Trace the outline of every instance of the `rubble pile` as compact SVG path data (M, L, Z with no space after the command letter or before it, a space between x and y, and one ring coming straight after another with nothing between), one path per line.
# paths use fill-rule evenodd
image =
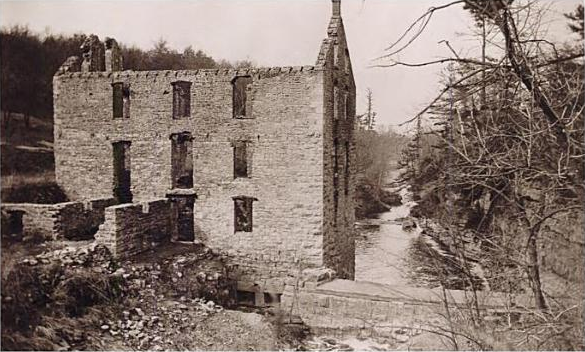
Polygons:
M139 349L160 350L189 348L200 345L197 338L187 333L195 329L206 330L205 321L211 318L221 325L236 319L222 316L223 308L234 305L236 284L222 258L211 250L199 244L172 243L157 248L131 260L120 262L114 259L107 248L90 241L80 241L46 248L44 253L18 258L16 268L22 268L32 273L24 275L40 282L48 282L45 286L32 283L25 287L15 287L10 293L3 290L3 303L11 300L12 310L6 310L3 304L3 314L22 316L23 311L35 311L34 322L23 322L24 329L40 336L31 341L48 341L43 335L45 331L77 330L83 341L77 341L63 333L51 333L50 345L37 344L29 346L33 349L52 349L57 345L67 349L83 347L89 349L113 345L117 349ZM34 295L40 297L21 309L17 307L23 304L12 299L18 292L35 288L43 292ZM73 322L80 321L79 327L60 328L61 321ZM42 276L33 273L47 271L51 268L59 269L56 274ZM16 348L31 340L23 337L10 345ZM47 304L53 309L41 309Z
M21 263L33 266L40 264L49 264L56 261L60 262L61 264L70 268L87 267L92 267L92 271L98 271L104 273L111 273L116 267L116 263L108 249L104 246L92 242L74 246L67 246L54 250L44 252L33 257L29 257L22 259Z
M121 319L102 321L100 328L104 337L122 338L126 345L134 349L159 351L178 348L176 334L187 334L192 331L209 316L224 309L212 302L197 298L193 299L169 300L162 295L156 296L152 289L147 291L140 308L138 307L123 311ZM147 297L153 299L148 301Z
M196 250L166 253L163 251L155 254L148 252L141 258L131 263L126 263L112 274L120 276L127 281L130 291L139 296L151 291L170 299L176 299L180 298L189 299L203 298L207 301L212 301L222 306L229 307L235 305L236 280L231 277L229 270L220 257L208 248L201 247ZM188 249L194 246L184 246Z

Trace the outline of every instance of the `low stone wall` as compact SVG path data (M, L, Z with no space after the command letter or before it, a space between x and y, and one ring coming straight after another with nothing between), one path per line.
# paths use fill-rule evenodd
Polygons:
M171 205L169 201L163 198L141 203L122 204L106 208L105 213L105 221L100 227L95 237L97 243L102 244L108 247L114 256L121 258L127 258L154 247L159 243L170 240L171 228Z
M81 202L68 202L52 204L12 203L5 203L1 205L3 233L18 232L24 236L55 240L66 239L87 239L92 237L96 232L99 226L104 220L104 209L116 203L112 197Z
M356 333L362 336L389 336L394 329L404 327L419 328L434 325L440 325L444 320L445 302L442 290L410 287L397 287L375 283L345 280L335 280L315 285L311 282L296 290L291 286L287 286L281 298L281 309L299 317L313 330L337 331L339 334ZM523 301L512 302L514 308L510 308L510 303L505 295L491 292L478 292L479 308L486 314L500 314L507 312L522 310L521 306L531 306L531 302L522 297ZM471 299L465 291L446 290L446 296L450 307L466 309Z

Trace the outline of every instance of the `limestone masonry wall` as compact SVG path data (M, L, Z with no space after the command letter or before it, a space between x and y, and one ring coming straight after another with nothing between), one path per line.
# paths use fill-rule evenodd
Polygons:
M113 40L106 43L105 71L90 63L102 61L102 46L94 38L88 43L81 68L66 62L54 78L54 119L56 180L70 199L77 200L113 196L115 187L120 202L140 202L167 197L178 192L189 192L195 200L193 212L195 239L228 257L236 267L242 286L251 285L267 292L279 293L305 269L325 267L333 269L343 278L354 278L354 159L355 88L338 1L334 1L334 12L316 66L285 67L231 70L153 71L121 71L121 63L112 62L111 56L117 57ZM159 210L145 212L139 204L125 204L106 209L106 223L99 230L98 239L109 246L119 255L129 256L147 248L152 237L172 225L189 226L191 210L160 201L149 206ZM236 226L236 210L242 220L242 209L235 206L234 199L241 199L238 204L252 205L251 220L247 208L245 226ZM173 147L171 136L179 134L189 140L189 150ZM240 163L235 176L236 153L241 158L244 144L247 176L242 176ZM174 170L180 173L181 183L172 180ZM190 158L178 167L179 154ZM245 96L245 109L236 105Z
M210 247L229 255L239 266L242 278L281 291L285 280L300 266L322 266L323 133L323 71L312 67L271 70L220 71L216 70L104 73L99 72L66 74L55 77L55 147L57 179L69 197L75 199L111 195L113 186L112 142L130 141L131 189L135 201L164 197L171 189L171 133L190 132L193 139L193 188L198 196L195 205L196 237ZM232 79L241 74L251 74L253 81L248 88L247 117L240 120L232 117ZM191 117L172 119L172 83L178 80L191 82ZM234 202L232 198L238 196L253 197L253 232L234 232ZM112 119L112 82L125 82L130 88L130 118ZM248 178L233 178L233 144L237 141L246 141L248 154Z
M141 71L69 73L54 77L55 142L56 179L70 198L76 200L111 196L113 187L112 143L119 141L131 141L130 154L132 192L136 201L165 196L166 192L171 189L171 147L170 134L190 131L197 143L228 143L239 138L268 137L282 119L280 115L264 115L263 110L275 114L288 111L287 117L312 122L320 111L312 106L313 116L304 116L305 111L299 109L306 100L292 101L291 92L298 92L303 80L320 85L319 77L322 73L312 67L299 67L268 70ZM232 89L231 80L238 75L251 75L255 81L249 89L248 110L252 118L232 119ZM172 83L180 80L192 82L191 91L191 117L172 119ZM112 83L125 82L130 88L129 118L112 118ZM195 170L194 181L198 183L198 177L205 178L207 173L213 174L222 173L224 178L233 178L233 172L227 165L220 168L208 167L216 162L214 155L206 156L201 153L194 157ZM271 96L273 109L262 108L260 101L266 102L257 91L267 92L268 85L277 90ZM270 120L274 126L269 132L262 129ZM297 87L286 85L296 83Z
M166 199L158 199L138 204L125 204L112 206L107 208L105 214L105 221L100 227L95 236L96 242L104 245L109 248L113 255L119 258L126 258L155 247L159 243L169 240L171 224L171 209L170 202Z
M96 231L98 227L104 220L104 216L105 208L115 203L112 198L104 198L91 200L84 202L69 202L53 204L9 203L3 203L1 206L3 223L8 223L12 213L17 212L22 213L22 236L39 236L46 239L83 239L91 238Z
M324 103L323 164L324 180L323 197L324 201L323 214L323 254L325 265L335 270L339 278L353 279L355 271L355 232L354 228L355 216L355 137L353 132L355 124L355 86L341 17L333 15L328 30L328 37L324 42L319 56L318 65L324 65Z
M321 197L323 185L322 162L322 71L316 71L300 75L284 75L255 82L251 87L252 107L252 120L234 120L229 117L223 121L211 120L201 121L200 128L204 131L214 130L217 138L194 138L195 168L195 187L198 197L195 206L196 236L212 248L220 250L232 258L238 265L239 280L259 285L268 291L281 292L285 281L293 279L300 266L322 266L322 204ZM234 232L234 204L231 197L240 195L252 197L258 200L253 202L253 228L251 232ZM248 140L248 178L234 178L231 141ZM230 112L230 104L223 108Z

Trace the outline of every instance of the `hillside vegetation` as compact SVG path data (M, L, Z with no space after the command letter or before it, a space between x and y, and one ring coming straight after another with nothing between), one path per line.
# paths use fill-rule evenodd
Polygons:
M478 23L480 45L495 45L488 36L503 48L502 57L484 56L483 60L455 58L445 71L443 92L418 117L418 133L405 150L403 163L408 166L407 174L420 204L412 212L415 216L432 219L442 230L426 227L426 231L439 238L471 268L479 264L483 269L488 289L515 294L531 294L536 308L525 320L501 326L502 331L522 331L520 343L507 345L522 349L583 349L583 297L585 243L583 236L585 194L584 179L584 122L583 5L566 16L574 37L563 43L550 43L536 29L544 10L532 2L464 1L466 10ZM471 310L474 331L471 336L491 347L495 342L479 334L483 324ZM519 27L518 18L532 25Z

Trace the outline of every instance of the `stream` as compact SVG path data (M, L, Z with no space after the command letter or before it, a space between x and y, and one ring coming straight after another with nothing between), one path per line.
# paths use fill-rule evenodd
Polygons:
M393 170L388 176L389 186L387 190L399 193L402 198L402 205L393 207L388 211L380 214L374 219L364 219L356 222L356 264L355 281L367 281L400 286L411 285L408 257L409 249L421 233L421 229L417 227L410 230L404 230L402 226L402 220L408 217L411 209L416 204L412 199L412 195L407 186L395 184L401 170Z
M395 286L411 286L432 288L439 286L440 276L448 277L443 281L449 289L460 289L468 284L457 263L458 259L441 243L421 229L409 216L411 208L416 205L409 186L398 181L401 170L393 169L387 176L385 189L391 192L400 194L402 201L401 205L393 207L375 217L356 221L356 241L355 280L373 282ZM313 336L307 344L308 350L368 350L372 351L383 350L404 349L406 345L394 340L379 340L371 338L359 338L355 336L346 336L334 339L335 333ZM409 224L410 228L404 229L402 224ZM418 219L417 222L428 223L423 219Z

